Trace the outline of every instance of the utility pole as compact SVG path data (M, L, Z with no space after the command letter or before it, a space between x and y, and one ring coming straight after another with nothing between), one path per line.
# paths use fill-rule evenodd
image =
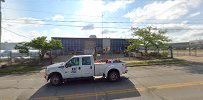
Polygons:
M103 16L104 16L102 12L102 40L103 38Z
M1 2L5 2L5 0L0 0L0 52L2 48L1 49L1 44L2 40L1 42L2 31L2 27L1 23L2 17L1 6Z
M104 46L103 41L104 41L103 38L103 11L102 14L102 34L101 32L102 36L102 59L104 59L104 49L103 46L104 48L103 44Z

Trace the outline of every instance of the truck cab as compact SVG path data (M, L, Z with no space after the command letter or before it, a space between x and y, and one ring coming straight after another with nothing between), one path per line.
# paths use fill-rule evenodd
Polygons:
M66 74L65 78L69 78L82 77L89 77L94 76L94 60L92 56L91 55L87 55L85 56L74 56L69 60L65 63L65 70L64 70Z

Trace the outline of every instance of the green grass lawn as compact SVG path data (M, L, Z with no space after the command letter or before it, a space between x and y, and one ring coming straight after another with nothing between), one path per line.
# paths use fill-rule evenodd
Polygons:
M187 61L178 59L159 59L155 60L143 60L129 61L124 61L128 64L126 65L130 67L135 66L144 66L155 65L159 65L174 64L180 64L187 63Z
M3 68L0 69L0 74L11 74L26 73L36 71L42 70L41 69L41 67L39 66L23 66L17 65L14 65L10 66Z

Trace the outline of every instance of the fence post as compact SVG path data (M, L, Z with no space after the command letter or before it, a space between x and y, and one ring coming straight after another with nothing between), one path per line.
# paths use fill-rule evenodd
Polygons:
M195 56L197 56L197 47L195 47Z
M191 43L189 41L189 56L191 56Z
M12 50L10 50L8 57L8 65L12 65Z
M173 50L172 46L169 46L169 47L171 58L173 58Z

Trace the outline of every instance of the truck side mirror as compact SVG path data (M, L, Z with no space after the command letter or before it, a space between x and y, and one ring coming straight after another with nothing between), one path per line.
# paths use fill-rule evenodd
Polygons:
M67 63L65 65L66 68L71 67L71 64Z

